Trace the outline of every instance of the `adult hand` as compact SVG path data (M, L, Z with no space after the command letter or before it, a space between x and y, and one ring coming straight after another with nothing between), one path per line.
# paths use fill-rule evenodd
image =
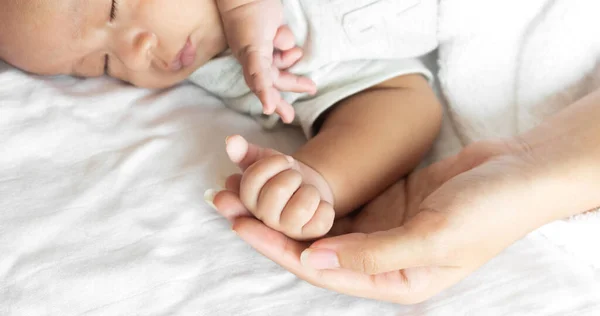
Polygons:
M215 195L214 203L221 212L233 221L233 229L256 250L301 278L317 286L355 296L401 303L415 303L427 299L461 280L517 240L538 227L559 217L540 208L540 190L547 187L534 160L527 153L526 146L510 142L483 142L468 147L459 154L414 173L405 180L399 182L365 207L356 217L339 220L332 231L334 237L322 239L310 244L295 241L267 227L256 219L249 217L237 197L239 176L229 177L226 190Z

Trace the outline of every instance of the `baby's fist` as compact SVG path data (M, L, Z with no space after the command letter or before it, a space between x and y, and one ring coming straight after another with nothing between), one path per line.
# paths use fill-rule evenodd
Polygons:
M335 214L332 204L332 195L329 186L321 176L307 166L289 156L282 154L270 149L265 149L248 143L240 136L229 137L227 144L227 151L231 160L239 165L244 172L240 180L239 193L240 199L246 208L256 217L272 228L281 232L294 239L303 240L318 238L328 233L333 224Z

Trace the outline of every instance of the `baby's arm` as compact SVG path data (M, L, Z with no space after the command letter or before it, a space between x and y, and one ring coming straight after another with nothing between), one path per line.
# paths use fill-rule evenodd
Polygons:
M438 132L441 120L441 108L432 90L421 75L409 75L395 78L348 98L341 102L325 115L320 132L291 157L272 150L247 143L241 136L234 136L227 140L227 151L230 159L242 169L243 175L230 177L228 181L238 182L236 192L247 210L270 227L296 239L310 239L322 236L330 230L334 217L344 215L369 201L416 166L430 147Z
M293 157L314 169L327 181L333 194L336 216L344 215L366 203L414 168L430 148L439 131L442 113L440 104L425 78L420 75L407 75L395 78L343 100L328 113L317 135L303 146Z
M299 60L302 56L302 50L296 46L293 34L287 27L283 26L283 12L281 0L216 0L219 9L224 29L231 51L243 67L245 80L247 84L260 100L265 114L272 114L276 112L284 122L289 123L293 120L294 111L292 106L282 99L279 91L289 91L303 93L316 93L316 87L310 79L294 75L285 71Z

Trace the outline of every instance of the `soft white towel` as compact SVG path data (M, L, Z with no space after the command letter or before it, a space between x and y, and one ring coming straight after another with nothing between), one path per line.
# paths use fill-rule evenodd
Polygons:
M440 80L443 92L449 107L449 118L452 128L446 128L446 132L452 131L463 145L480 139L511 136L528 130L552 114L562 109L600 86L600 18L600 0L506 0L502 1L462 0L442 0L440 10L440 49L439 54ZM538 231L560 248L589 265L600 268L600 254L596 244L600 237L600 216L597 211L570 219L550 224ZM444 150L437 150L442 154L457 149L448 147L446 140Z

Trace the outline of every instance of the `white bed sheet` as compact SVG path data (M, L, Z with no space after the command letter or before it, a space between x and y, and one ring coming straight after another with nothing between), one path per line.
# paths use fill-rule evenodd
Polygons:
M253 141L289 152L303 142L301 131L289 129L266 133L250 119L226 109L215 99L189 84L159 93L129 87L108 79L78 80L71 78L42 78L29 76L0 64L0 315L372 315L597 315L600 310L600 274L563 252L535 232L509 249L462 283L426 303L414 306L402 306L348 297L312 287L256 253L237 238L229 229L227 223L203 202L203 192L219 183L229 173L235 170L224 154L224 137L239 132Z

